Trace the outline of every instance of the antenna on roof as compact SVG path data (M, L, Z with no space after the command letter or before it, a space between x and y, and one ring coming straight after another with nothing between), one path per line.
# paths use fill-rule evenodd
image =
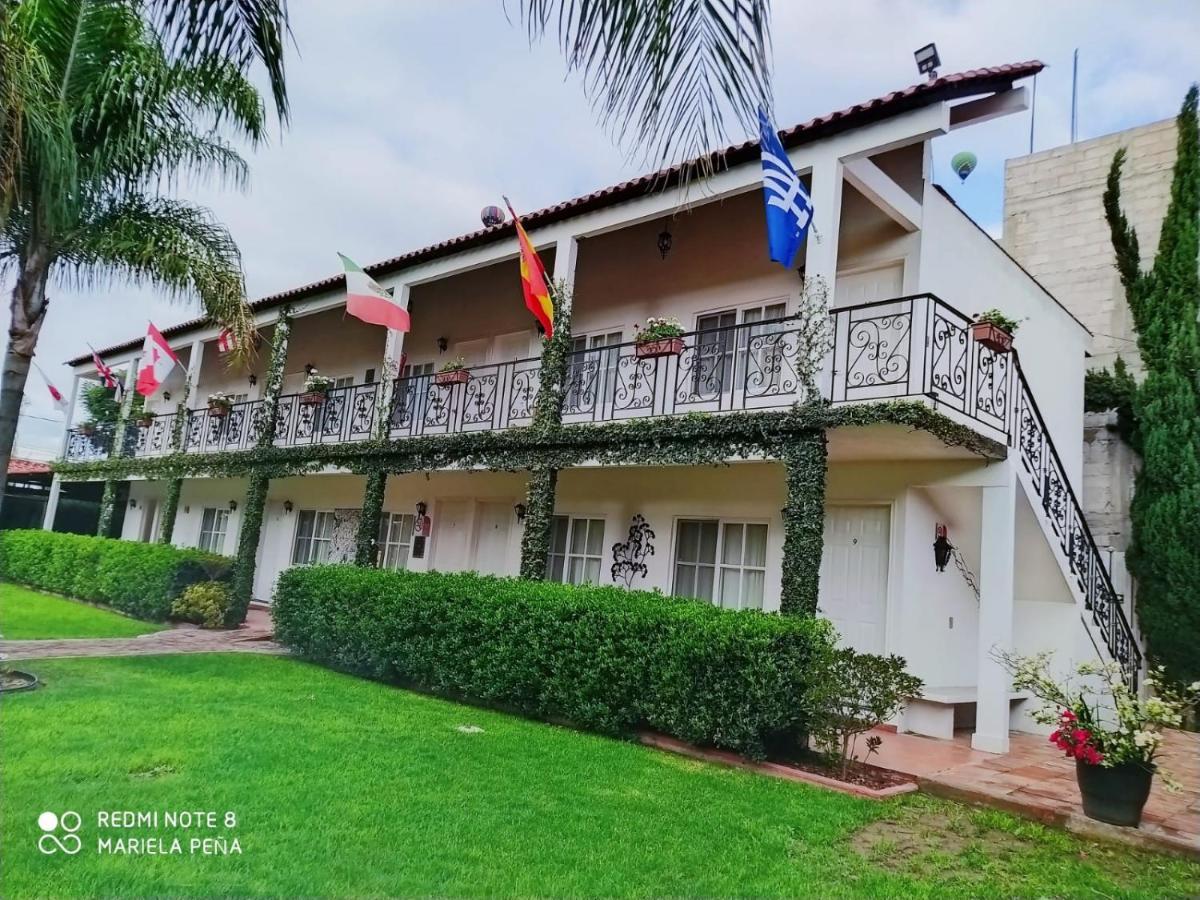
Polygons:
M1077 127L1078 119L1077 115L1078 105L1078 95L1077 91L1078 81L1078 69L1079 49L1075 48L1073 55L1071 105L1070 132L1070 143L1075 143L1077 139Z

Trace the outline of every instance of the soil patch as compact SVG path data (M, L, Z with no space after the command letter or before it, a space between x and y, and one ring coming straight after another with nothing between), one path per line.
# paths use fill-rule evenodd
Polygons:
M815 754L805 754L785 759L771 760L777 763L839 781L850 783L877 790L913 783L914 779L909 775L857 761L851 761L844 775L839 765L831 766L821 757Z
M1026 846L1026 842L1014 835L993 828L981 827L960 817L927 811L920 818L909 816L891 817L877 820L855 833L850 841L851 848L860 855L878 865L894 871L906 871L918 866L931 855L958 857L984 845L989 856L993 858L1019 854Z

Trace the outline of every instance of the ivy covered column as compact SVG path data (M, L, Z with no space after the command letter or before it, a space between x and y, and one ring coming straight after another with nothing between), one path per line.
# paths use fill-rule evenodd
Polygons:
M382 470L372 470L367 476L356 541L355 564L361 567L373 567L376 563L376 546L378 538L387 479L387 472Z
M188 402L198 378L199 360L203 344L198 341L193 344L187 378L172 422L171 445L172 451L179 453L184 452L184 442L188 416ZM167 481L167 489L160 515L160 521L158 542L165 545L171 545L183 483L183 479L178 476Z
M123 397L113 429L110 457L122 457L126 455L128 440L127 430L128 420L135 394L134 390L137 374L137 360L131 360L126 371ZM101 497L97 533L100 537L110 537L117 491L121 480L109 478L105 481L103 493Z
M527 490L526 509L521 545L520 577L542 581L545 577L550 545L552 521L554 512L558 470L550 467L536 467L530 471Z
M823 541L827 455L827 443L824 431L813 431L788 439L780 453L786 472L786 502L783 511L784 541L781 586L781 610L783 614L812 616L816 614L819 591L819 572L823 548Z
M264 510L269 483L269 475L262 469L256 468L250 471L232 581L233 601L227 614L226 625L233 626L243 621L253 594L255 572ZM263 449L273 446L276 422L291 325L291 307L283 307L275 325L263 396L262 427L256 439L256 448Z

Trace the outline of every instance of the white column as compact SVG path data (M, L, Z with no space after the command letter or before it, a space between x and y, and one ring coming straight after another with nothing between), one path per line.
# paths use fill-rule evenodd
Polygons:
M827 285L829 305L833 308L838 257L838 244L843 184L843 163L834 156L814 161L811 173L811 188L810 195L813 207L813 219L805 243L805 278L821 277Z
M74 419L80 387L81 375L73 375L69 401L65 416L64 430L60 453L60 458L65 459L69 444L70 432ZM43 530L52 531L57 511L61 490L61 477L56 473L52 479L51 486L43 521Z
M1006 477L1001 485L982 487L982 507L978 655L978 674L976 724L972 740L972 748L993 753L1007 753L1009 746L1011 677L1005 667L992 656L994 650L1011 651L1013 647L1014 613L1015 529L1016 479L1011 462L1003 462Z
M387 439L390 428L390 420L396 380L400 374L400 362L404 354L405 332L388 329L386 333L384 354L380 374L380 385L376 415L375 432L378 438ZM406 283L394 287L393 299L406 310L410 307L411 285Z
M187 370L187 388L185 395L181 397L176 412L186 412L192 397L196 394L199 383L204 351L204 340L194 340L191 345L189 355L189 362Z
M568 290L567 297L564 302L566 306L565 312L570 312L572 303L572 295L574 287L576 266L578 255L578 239L572 235L558 239L556 245L555 262L553 276L554 280L564 282Z

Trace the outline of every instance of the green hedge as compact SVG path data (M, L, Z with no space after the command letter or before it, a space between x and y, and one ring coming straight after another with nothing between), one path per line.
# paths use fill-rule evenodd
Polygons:
M724 747L759 758L773 742L798 740L805 730L802 709L809 677L830 641L828 625L817 619L721 610L707 604L649 593L456 573L405 573L342 566L294 567L280 576L273 606L276 639L314 661L373 678L411 685L611 734L627 734L643 726L698 744Z
M135 617L156 621L167 620L173 600L190 584L210 580L227 580L232 562L229 558L194 550L162 545L37 530L0 531L0 579L106 605Z

